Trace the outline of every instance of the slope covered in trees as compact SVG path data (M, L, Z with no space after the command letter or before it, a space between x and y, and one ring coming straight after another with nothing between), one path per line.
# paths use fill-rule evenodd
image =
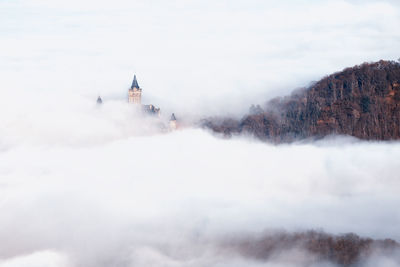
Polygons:
M397 256L400 250L399 244L395 241L390 239L380 240L376 240L369 238L363 238L351 233L339 235L333 235L317 231L310 231L306 232L290 233L285 232L267 233L261 236L255 237L242 237L230 240L226 240L222 246L234 253L238 252L247 257L263 262L270 260L280 254L287 255L291 255L295 258L298 257L299 266L321 266L317 263L326 262L334 263L337 266L365 266L365 264L371 257L378 256L385 256L391 259L393 264L398 264L400 259ZM299 253L296 254L296 249L306 253L303 259L299 257Z
M236 120L224 118L216 118L203 120L203 126L207 127L216 132L228 135L239 133L250 133L261 139L279 142L288 142L300 139L314 137L321 137L332 134L349 135L366 140L391 140L400 138L400 64L392 61L381 61L373 63L365 63L328 76L308 88L294 92L289 96L274 99L268 102L263 108L257 107L252 107L249 114L245 115L241 120Z

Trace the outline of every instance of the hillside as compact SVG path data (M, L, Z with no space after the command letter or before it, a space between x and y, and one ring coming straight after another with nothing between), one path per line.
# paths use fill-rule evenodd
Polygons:
M373 63L365 63L328 76L322 79L308 88L297 90L288 96L271 100L263 107L252 107L249 113L240 120L236 120L228 118L210 118L203 121L202 125L218 133L222 133L229 136L233 134L249 133L261 139L276 142L286 142L313 137L318 138L333 134L348 135L367 140L392 140L400 138L400 64L392 61L381 61Z
M233 254L238 252L246 257L251 258L260 262L265 262L275 257L280 254L294 253L295 250L307 253L307 259L298 258L298 266L320 266L320 262L332 263L336 266L365 266L367 261L373 257L384 256L396 258L392 255L398 255L400 247L399 243L390 239L380 240L376 240L369 238L364 238L352 233L337 235L333 235L318 231L310 231L306 232L289 233L285 232L266 233L256 237L240 237L225 241L223 245L227 250ZM398 264L398 259L393 264Z

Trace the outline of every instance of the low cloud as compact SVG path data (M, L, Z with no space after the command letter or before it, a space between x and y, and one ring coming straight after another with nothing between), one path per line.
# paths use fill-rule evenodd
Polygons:
M1 1L0 73L2 78L0 104L0 267L45 267L167 266L176 267L219 266L332 266L332 262L319 261L301 247L278 251L266 260L260 260L223 245L226 239L261 237L266 230L275 233L285 229L289 234L318 228L334 235L352 232L364 237L400 240L398 205L400 201L399 166L400 142L367 142L336 136L319 141L277 146L240 136L229 140L217 138L200 129L186 128L173 132L164 130L172 111L181 119L195 119L205 115L242 114L252 103L259 104L272 96L284 94L334 71L366 61L398 58L400 10L398 1L229 1L124 1L27 1ZM133 73L137 73L145 103L161 106L162 118L141 117L126 102L126 95ZM377 253L366 259L365 266L396 266L400 262L397 254ZM95 104L98 94L105 100L100 107Z
M260 234L266 229L284 229L290 232L321 229L334 234L353 232L359 235L378 239L389 238L400 240L400 233L396 227L400 222L396 212L399 199L398 159L400 155L400 144L396 142L367 142L334 137L315 143L302 143L278 146L242 137L227 140L214 137L206 131L190 128L174 132L161 133L153 128L155 120L136 119L124 102L109 103L99 107L84 98L73 103L65 101L52 107L50 102L18 112L4 119L1 125L7 125L0 136L2 147L0 154L0 241L0 266L13 266L21 261L28 266L35 266L36 259L41 260L41 255L53 266L136 266L145 264L149 266L244 266L257 266L264 264L236 253L220 253L219 241L228 236L239 236L245 233ZM284 262L286 252L274 261L266 261L272 266L294 266L300 263ZM377 261L398 262L394 256L378 256Z

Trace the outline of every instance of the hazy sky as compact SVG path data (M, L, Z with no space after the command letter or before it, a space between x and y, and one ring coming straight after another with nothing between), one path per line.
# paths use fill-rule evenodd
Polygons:
M0 0L0 267L156 267L309 266L306 262L288 259L285 254L268 262L259 262L236 255L220 254L215 240L224 236L234 236L249 232L257 234L267 229L305 230L322 229L335 234L350 232L375 238L393 238L400 242L400 216L398 210L400 199L399 168L400 142L363 142L343 137L333 137L319 142L274 146L246 137L224 140L199 129L187 129L165 134L156 133L157 120L138 118L126 103L127 90L135 72L143 91L143 102L159 105L166 116L173 110L178 116L241 113L252 103L261 103L272 96L281 95L337 70L367 61L398 58L400 43L400 3L396 1L210 1L164 1ZM400 261L393 258L371 259L371 266L397 266ZM100 109L94 104L99 93L105 102Z
M396 60L400 56L398 50L400 43L400 3L396 1L303 1L259 1L253 0L215 1L163 1L159 0L133 1L122 0L106 1L17 0L13 1L0 0L0 65L2 84L0 89L3 94L23 94L44 91L50 98L61 97L67 94L77 94L93 99L100 93L106 100L112 98L124 98L134 73L138 75L139 83L144 89L144 100L159 105L166 111L202 113L235 112L246 110L249 104L262 102L272 96L284 94L332 72L367 61L386 59Z

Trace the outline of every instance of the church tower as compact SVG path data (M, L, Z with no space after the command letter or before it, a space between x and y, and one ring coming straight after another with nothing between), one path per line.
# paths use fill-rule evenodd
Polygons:
M128 101L129 103L138 104L140 105L141 103L141 96L142 90L139 86L136 77L136 75L134 75L134 78L131 87L128 92Z

